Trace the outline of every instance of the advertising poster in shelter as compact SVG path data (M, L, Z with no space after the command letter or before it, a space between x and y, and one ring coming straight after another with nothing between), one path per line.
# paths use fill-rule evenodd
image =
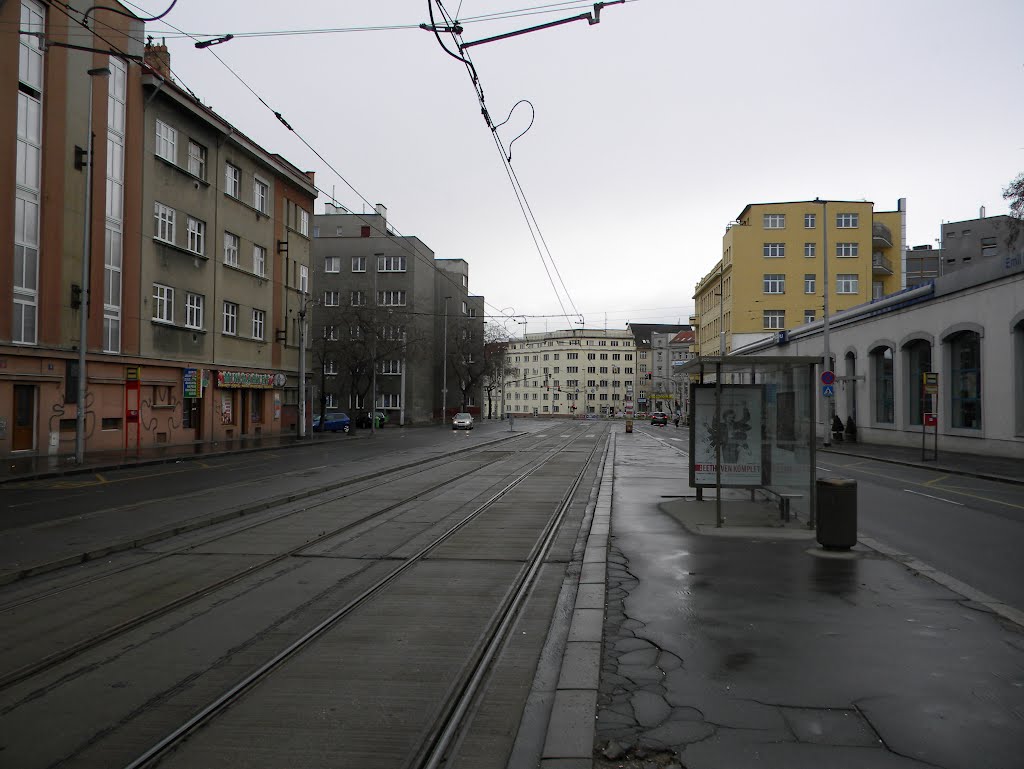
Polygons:
M767 469L764 456L762 439L764 414L763 387L759 385L723 385L721 389L721 419L716 419L716 387L712 385L694 386L694 424L691 433L691 462L690 481L693 486L715 486L717 451L721 446L721 485L732 487L763 486Z

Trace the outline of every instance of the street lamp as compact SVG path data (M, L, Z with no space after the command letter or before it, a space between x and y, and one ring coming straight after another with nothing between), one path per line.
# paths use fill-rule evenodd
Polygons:
M306 390L305 385L306 341L306 318L307 308L311 305L316 304L316 300L311 297L307 299L304 293L300 303L299 317L300 321L299 328L299 427L298 436L301 440L306 437Z
M448 303L452 296L444 296L444 304L443 349L442 362L442 387L441 391L442 409L442 424L446 423L447 389L447 370L448 366L447 357L447 335Z
M85 442L86 376L86 360L89 306L90 260L91 249L90 245L91 229L93 170L93 85L95 77L107 77L112 73L108 67L88 69L89 81L88 110L88 134L86 144L86 167L87 171L85 195L83 246L81 280L80 322L79 327L80 337L79 341L75 460L78 464L84 463Z
M822 204L823 260L823 337L824 359L824 370L832 371L829 341L829 304L827 218L827 201L816 198L814 201ZM831 424L833 417L833 409L834 403L833 398L826 398L827 405L824 429L824 447L831 447Z

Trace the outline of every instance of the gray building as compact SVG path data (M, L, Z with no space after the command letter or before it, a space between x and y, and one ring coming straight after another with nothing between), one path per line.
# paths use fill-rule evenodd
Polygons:
M419 237L397 235L388 226L386 207L378 205L373 213L359 214L329 203L324 214L313 217L313 294L318 300L312 311L311 333L314 410L337 409L357 414L370 410L371 399L396 424L422 423L442 419L442 397L448 414L465 407L478 412L481 397L474 369L483 358L483 298L469 295L469 266L464 260L439 260ZM446 355L449 366L441 366Z
M978 219L942 223L941 232L941 274L947 274L983 262L996 260L1010 254L1015 221L1005 214L986 218L984 208L982 208Z

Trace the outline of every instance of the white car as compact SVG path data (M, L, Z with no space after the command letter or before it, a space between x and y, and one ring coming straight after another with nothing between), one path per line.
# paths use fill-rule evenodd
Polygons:
M454 415L452 422L452 430L458 430L460 429L469 430L473 429L473 417L468 413L458 413Z

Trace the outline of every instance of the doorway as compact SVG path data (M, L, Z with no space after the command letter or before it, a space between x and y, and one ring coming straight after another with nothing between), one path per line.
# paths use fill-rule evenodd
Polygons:
M35 385L14 385L12 451L23 451L32 450L35 446Z

